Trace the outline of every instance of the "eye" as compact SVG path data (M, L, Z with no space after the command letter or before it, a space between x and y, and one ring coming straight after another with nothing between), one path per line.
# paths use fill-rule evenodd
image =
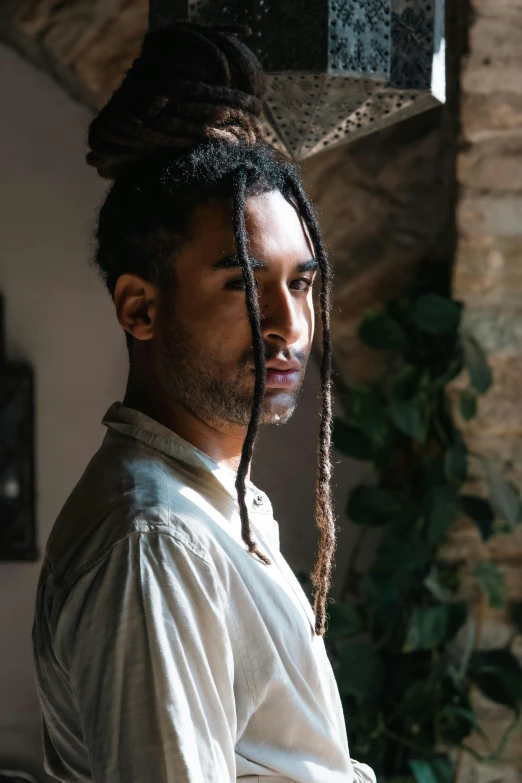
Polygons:
M311 287L313 283L313 279L307 278L300 278L291 282L291 289L298 291L307 292Z
M240 276L227 280L224 286L226 290L241 291L245 291L246 288L245 283L243 276ZM259 291L260 289L259 280L258 282L256 279L256 284Z
M302 292L308 292L313 284L313 279L303 277L292 281L290 284L290 288L295 291ZM245 283L243 277L241 276L227 280L224 286L227 290L240 291L245 291ZM259 281L255 280L259 291L260 287Z
M245 291L245 284L244 280L241 276L240 278L234 278L230 280L227 280L224 287L229 290Z

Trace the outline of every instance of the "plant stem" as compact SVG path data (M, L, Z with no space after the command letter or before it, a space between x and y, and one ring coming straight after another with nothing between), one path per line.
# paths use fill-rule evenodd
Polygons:
M469 746L461 745L459 749L459 763L460 761L460 756L465 752L469 753L472 756L479 762L484 763L488 761L490 757L483 756L478 752L474 749ZM461 767L457 766L457 774L460 774ZM456 775L454 783L458 783L458 779Z
M426 750L417 745L413 742L403 737L388 729L383 729L382 734L388 737L403 746L415 751L417 753L422 756L426 755Z
M494 754L492 754L492 760L500 760L503 753L511 736L516 729L520 724L521 720L521 716L518 712L513 720L504 733L502 737L498 747Z

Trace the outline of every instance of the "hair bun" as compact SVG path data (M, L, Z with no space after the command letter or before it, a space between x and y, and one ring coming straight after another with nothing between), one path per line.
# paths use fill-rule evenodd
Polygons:
M96 168L102 177L113 179L127 167L162 151L187 149L206 140L254 143L261 138L261 124L259 119L262 113L265 82L261 65L250 49L237 36L249 32L248 28L229 26L208 26L186 22L177 22L161 30L147 33L143 41L141 52L127 73L122 83L90 126L88 140L90 150L86 161Z

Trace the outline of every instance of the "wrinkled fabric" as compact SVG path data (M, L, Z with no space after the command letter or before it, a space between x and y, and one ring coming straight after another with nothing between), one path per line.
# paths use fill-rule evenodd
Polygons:
M47 544L38 586L33 632L33 642L42 725L46 771L60 781L108 783L246 783L376 783L372 769L350 758L341 701L323 640L314 634L314 614L306 595L279 550L279 533L268 498L248 481L247 500L254 538L272 563L268 566L249 554L242 540L233 471L224 468L166 428L139 412L115 402L103 420L108 429L102 443L56 521Z

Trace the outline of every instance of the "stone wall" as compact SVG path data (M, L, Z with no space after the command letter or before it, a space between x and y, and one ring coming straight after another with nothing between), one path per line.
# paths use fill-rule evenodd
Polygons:
M494 386L480 404L478 417L465 428L470 449L491 459L505 476L522 488L522 406L520 401L522 381L522 0L472 0L470 7L469 51L463 63L461 82L461 142L457 165L459 189L457 216L458 242L454 272L454 292L466 305L466 324L485 348L494 374ZM469 526L460 521L448 543L448 554L455 559L465 559L468 573L478 558L490 557L505 574L510 598L522 600L522 529L483 546ZM522 732L517 732L506 747L505 757L513 761L505 766L493 768L478 765L469 758L462 759L459 783L501 780L505 783L522 780ZM483 613L482 646L498 646L507 641L512 630L504 613L488 611ZM477 707L485 730L494 742L509 723L512 714L477 696ZM484 487L479 468L472 480L477 492ZM479 739L473 745L482 749Z
M445 110L435 109L397 125L305 160L302 166L306 187L316 204L334 268L335 277L332 316L332 334L337 382L341 387L370 382L381 370L379 354L358 342L356 335L357 325L366 310L401 292L412 272L422 263L441 262L450 265L450 254L446 242L450 234L446 229L452 214L451 198L447 199L446 174L451 166L441 133Z

